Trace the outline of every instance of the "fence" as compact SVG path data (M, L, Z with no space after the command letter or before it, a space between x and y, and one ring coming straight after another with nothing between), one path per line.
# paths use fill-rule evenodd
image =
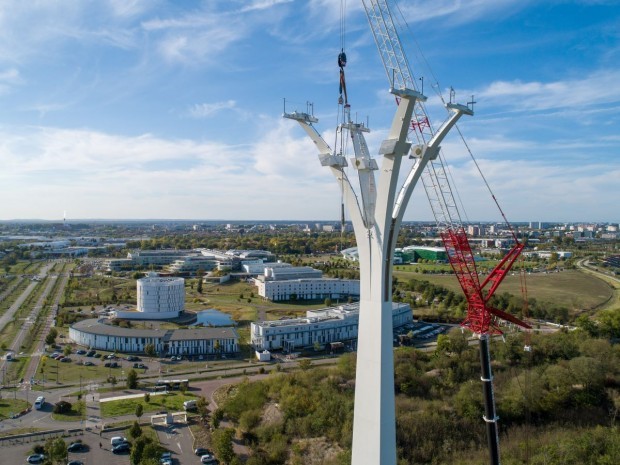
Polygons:
M44 441L50 438L74 436L83 434L84 432L80 427L75 429L70 429L66 430L64 429L50 430L0 437L0 447L6 447L14 445L40 441Z

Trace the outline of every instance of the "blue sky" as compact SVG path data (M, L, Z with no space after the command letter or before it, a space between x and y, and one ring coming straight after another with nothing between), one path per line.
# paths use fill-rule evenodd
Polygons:
M295 123L281 118L284 96L290 109L304 110L306 100L313 101L319 129L328 141L333 140L338 98L338 70L336 59L340 45L340 0L216 0L194 1L134 0L3 0L0 4L0 219L62 219L107 218L338 220L340 191L328 170L320 166L312 143ZM616 0L436 0L432 1L400 0L399 4L407 26L401 33L415 76L423 77L433 123L437 126L445 116L435 90L446 95L451 85L461 103L476 95L476 116L462 119L459 126L510 221L620 221L620 3ZM394 113L394 102L359 0L347 0L346 30L347 82L353 115L370 122L369 146L375 154ZM449 136L442 146L468 219L493 221L501 219L460 140ZM404 217L408 220L428 220L432 218L420 185Z

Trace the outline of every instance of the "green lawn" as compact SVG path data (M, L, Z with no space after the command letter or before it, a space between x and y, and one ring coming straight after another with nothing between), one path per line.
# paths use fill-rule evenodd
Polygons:
M605 282L595 277L576 270L570 270L557 273L533 273L526 276L528 296L544 302L552 302L557 305L565 306L573 310L591 309L605 302L613 296L613 289ZM410 279L425 280L435 284L439 284L460 294L461 290L455 275L437 275L402 272L397 271L393 274L401 281L406 281ZM521 286L519 276L507 276L496 293L507 292L516 295L521 295Z
M7 392L4 392L4 398L0 399L0 419L6 419L10 418L12 414L18 413L28 408L29 404L25 400L19 399L14 399L9 397L11 394Z
M164 410L173 411L183 411L183 401L190 400L197 398L192 394L174 393L166 395L151 395L150 400L147 404L143 397L132 399L126 399L99 403L102 417L111 417L134 414L138 404L142 404L145 413Z
M59 421L79 421L85 418L86 410L85 401L79 401L74 403L73 403L71 411L65 414L52 413L52 419Z

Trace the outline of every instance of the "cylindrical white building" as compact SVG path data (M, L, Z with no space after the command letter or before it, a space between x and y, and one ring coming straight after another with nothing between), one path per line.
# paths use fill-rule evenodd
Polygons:
M175 318L184 310L185 292L184 278L151 277L147 277L137 280L137 311L144 314L140 318L155 319Z

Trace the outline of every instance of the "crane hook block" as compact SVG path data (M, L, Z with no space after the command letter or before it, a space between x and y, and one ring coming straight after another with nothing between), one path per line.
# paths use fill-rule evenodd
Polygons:
M347 58L345 53L346 52L342 51L341 52L338 56L338 65L340 68L344 68L345 67L347 62Z

